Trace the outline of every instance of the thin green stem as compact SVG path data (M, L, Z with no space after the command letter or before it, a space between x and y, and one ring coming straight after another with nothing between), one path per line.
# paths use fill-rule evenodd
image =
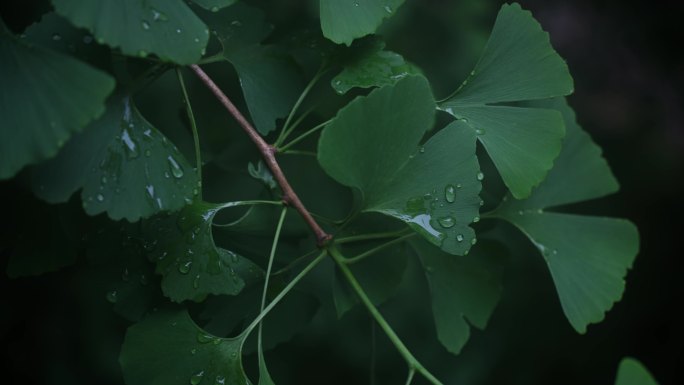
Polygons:
M310 151L293 150L289 150L285 152L280 152L281 155L296 155L311 156L316 157L318 153Z
M281 131L279 136L274 144L274 147L278 147L286 140L288 135L292 132L295 126L290 126L290 123L294 117L298 109L308 94L315 84L321 77L325 72L322 67L321 67L304 89L295 103L290 112Z
M328 120L310 129L291 141L287 144L281 147L275 146L277 147L279 152L284 152L288 150L289 148L298 143L310 135L314 133L327 125L330 121L331 120Z
M246 340L246 337L261 321L287 294L295 285L315 267L322 261L327 254L327 250L324 250L296 276L288 284L260 313L243 332L242 335Z
M382 244L374 248L364 252L363 253L351 258L347 258L344 262L347 264L352 264L357 263L370 256L376 253L393 245L400 243L409 238L417 234L415 233L411 233L406 235L405 235Z
M405 384L405 385L409 385L411 384L416 371L415 368L410 368L409 371L406 383Z
M176 67L176 72L182 92L187 114L190 124L193 137L195 153L199 192L198 195L201 200L202 198L202 163L199 136L197 127L194 115L189 97L182 73L180 68Z
M350 285L356 293L369 312L371 314L409 366L409 370L416 370L434 385L443 385L440 381L431 374L412 354L384 318L372 302L354 276L345 262L345 258L333 244L328 250Z
M222 53L221 53L206 57L202 59L197 63L200 65L209 64L226 60Z
M282 274L290 270L295 266L302 262L304 260L311 256L313 254L320 251L316 248L295 259L286 266L280 269L272 274L274 276Z
M399 231L388 232L370 233L351 236L346 237L336 238L335 241L338 244L350 243L355 242L388 238L392 238L404 235L411 230L407 229L403 229Z
M266 272L261 300L260 311L263 312L265 305L270 276L276 251L285 217L287 212L287 207L283 206L279 220L276 229L273 241ZM258 346L259 354L262 355L263 354L262 341L262 334L263 322L260 322L258 328Z

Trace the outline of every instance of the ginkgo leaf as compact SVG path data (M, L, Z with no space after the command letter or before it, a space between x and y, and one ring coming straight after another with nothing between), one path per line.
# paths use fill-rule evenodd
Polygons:
M214 33L223 47L222 56L233 65L238 75L250 115L255 126L262 135L266 135L275 129L275 120L287 115L297 99L302 88L300 76L294 61L275 46L259 44L273 29L265 20L264 14L261 10L239 3L220 11L211 13L202 13L202 17Z
M653 376L643 364L634 358L626 357L621 360L618 370L615 385L658 385L658 383Z
M475 241L475 233L468 225L478 217L482 176L475 153L475 134L461 122L454 122L433 135L423 147L418 144L427 130L432 127L434 119L434 104L429 86L424 78L411 76L401 80L394 85L375 90L366 97L359 97L341 110L322 132L319 144L318 159L324 170L341 184L358 189L362 195L361 211L381 213L403 221L431 242L451 254L465 255Z
M197 62L201 57L209 39L209 31L204 23L197 17L183 0L52 0L56 12L67 18L75 25L90 30L98 42L117 48L127 55L144 57L150 54L157 55L160 59L181 64L191 64Z
M2 119L0 126L0 179L11 178L26 165L38 162L54 156L73 134L79 131L88 123L102 114L105 110L105 100L113 90L115 83L112 77L73 58L26 42L13 36L0 24L0 85L0 115Z
M413 65L406 62L402 56L391 51L384 50L385 43L377 40L373 40L365 44L365 46L360 48L361 52L348 62L343 65L343 70L331 80L331 84L334 90L339 94L343 94L355 87L366 88L388 85L392 84L406 76L419 74L421 72Z
M557 111L537 108L522 108L498 105L504 103L543 99L570 94L573 90L573 82L566 64L550 44L548 35L528 11L523 11L518 4L504 4L499 13L488 42L479 61L470 75L455 93L440 103L439 108L468 124L485 148L514 197L520 199L528 197L533 187L541 182L552 167L554 159L558 156L565 131L562 118Z
M51 203L67 201L72 194L80 188L85 211L92 216L106 211L111 219L124 219L133 222L160 212L177 210L191 202L198 192L198 183L195 171L174 145L142 116L128 97L123 97L110 104L106 114L70 141L55 159L36 167L32 176L34 192L41 198Z
M218 385L250 385L242 365L242 346L245 337L229 338L221 338L210 335L196 325L185 310L160 310L150 314L144 319L127 330L119 359L126 385L190 384L197 385L203 383Z
M471 336L469 323L480 329L484 329L500 298L502 289L501 282L501 264L498 260L501 251L494 247L477 247L470 256L453 256L445 253L422 240L411 240L410 242L419 257L424 269L431 293L433 313L439 340L451 353L458 354Z
M208 10L215 12L221 9L229 6L233 4L239 0L191 0L196 4Z
M509 221L526 234L543 255L551 272L565 314L572 326L580 333L585 333L587 324L600 322L614 303L620 299L624 290L624 278L639 249L639 239L637 229L631 222L621 219L583 216L545 212L550 208L561 205L599 197L617 190L618 186L599 149L575 122L573 113L563 99L534 103L556 108L563 113L568 132L563 149L548 177L533 193L529 199L520 201L506 198L492 215Z
M350 45L354 39L374 33L385 18L389 18L395 12L397 8L403 4L404 0L320 0L320 16L321 28L325 37L336 43Z
M230 205L216 205L203 202L195 202L175 214L162 214L144 222L144 229L149 247L149 259L157 264L156 272L162 275L162 289L165 295L175 302L189 300L201 302L210 294L218 295L223 294L234 295L240 292L247 282L260 279L263 275L263 271L247 259L231 251L218 248L214 244L211 226L214 217L219 210Z

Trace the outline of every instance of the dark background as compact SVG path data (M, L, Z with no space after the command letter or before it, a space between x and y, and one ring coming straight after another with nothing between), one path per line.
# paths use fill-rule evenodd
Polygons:
M684 177L684 63L682 59L684 3L676 1L647 2L534 0L522 2L551 34L552 43L568 63L575 80L575 94L569 98L581 124L602 148L623 188L618 194L583 206L577 210L629 218L638 225L641 235L641 252L628 276L626 293L601 324L590 326L586 335L578 335L564 319L550 277L537 253L521 238L506 270L504 295L486 331L476 331L460 357L450 356L435 343L433 332L413 316L422 309L402 309L404 300L421 296L410 274L398 297L383 308L407 343L448 384L611 384L620 358L631 355L642 361L663 385L684 383L684 340L683 317L675 315L684 303L682 279L681 222ZM12 383L40 383L44 377L52 384L118 383L118 336L101 330L124 330L128 323L107 312L106 307L85 312L79 306L78 293L89 289L73 285L52 274L40 278L11 281L0 278L0 328L2 376ZM491 27L500 2L472 0L409 0L382 29L389 47L425 69L438 97L445 97L472 67ZM318 384L367 384L372 327L363 310L356 310L331 327L314 326L309 332L269 354L272 372L279 383ZM379 331L376 341L379 384L403 383L406 368ZM8 1L1 2L0 11L8 24L19 32L45 5L39 1L25 1L19 14ZM293 5L273 6L270 16L275 20L296 17ZM9 197L8 218L16 216L25 200ZM2 183L3 194L22 194L14 184ZM77 321L70 318L72 314L83 315Z

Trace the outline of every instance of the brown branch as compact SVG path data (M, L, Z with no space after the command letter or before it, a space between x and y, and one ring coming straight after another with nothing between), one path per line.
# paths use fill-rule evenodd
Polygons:
M283 191L283 202L293 207L297 210L314 233L316 237L319 247L324 246L332 237L323 230L307 210L287 180L278 163L275 158L276 149L264 141L264 140L230 100L204 71L197 65L191 65L190 67L237 121L257 147L270 170Z

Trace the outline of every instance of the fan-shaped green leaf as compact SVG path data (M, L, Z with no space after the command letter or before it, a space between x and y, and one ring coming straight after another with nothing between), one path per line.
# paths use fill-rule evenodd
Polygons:
M192 201L198 191L197 178L194 170L171 142L142 116L129 99L125 97L110 105L106 114L81 133L75 136L55 159L37 167L33 175L33 187L38 196L50 202L64 202L81 187L84 208L88 214L95 215L106 211L111 218L116 220L124 218L132 222L159 212L177 210Z
M466 122L475 131L514 197L520 199L528 197L533 187L541 182L552 167L554 160L560 151L564 130L562 117L555 111L498 106L492 104L544 99L569 94L573 91L573 82L565 62L554 50L549 41L548 35L528 11L523 11L518 4L504 5L500 10L488 42L476 67L456 92L440 104L441 109Z
M563 99L541 102L535 104L558 108L563 114L569 132L562 152L548 177L533 193L529 199L520 201L506 198L494 215L512 223L528 236L544 257L549 267L566 316L575 329L584 334L587 324L601 321L604 315L621 296L624 289L624 278L638 251L638 232L634 225L628 221L620 219L582 216L544 212L547 208L602 196L615 191L618 186L599 149L574 121L574 115Z
M218 338L207 333L198 327L184 310L160 310L149 315L142 321L130 327L125 336L120 357L120 361L125 381L128 385L196 384L204 383L218 385L250 385L249 381L242 366L241 353L244 336L231 339Z
M214 243L211 227L214 216L220 209L229 205L217 205L201 202L196 202L187 206L177 214L163 214L144 222L144 227L150 251L149 259L157 264L156 272L162 275L162 290L172 301L181 302L185 300L202 301L209 294L225 294L234 295L240 292L247 282L259 279L263 276L262 270L245 258L227 250L217 248Z
M191 0L196 4L208 10L215 12L221 9L229 6L238 1L236 0Z
M429 86L423 77L408 77L392 85L375 90L369 96L357 98L339 112L323 131L319 144L318 160L325 171L340 183L362 191L362 210L378 212L401 220L434 244L451 254L465 254L475 242L474 232L468 225L478 216L482 175L475 154L475 134L461 122L455 122L436 133L424 146L419 147L420 140L434 122L434 104Z
M320 0L320 18L321 26L324 36L336 43L350 45L354 39L370 34L374 33L385 18L389 18L405 0Z
M362 52L349 62L344 65L344 69L336 76L331 80L331 84L337 93L342 94L355 87L366 88L379 86L390 85L406 76L419 74L421 72L413 65L406 62L402 56L391 51L387 51L383 50L385 43L374 39L365 46L361 48Z
M418 255L423 265L430 288L433 312L439 340L451 353L458 354L468 340L470 333L470 328L468 322L480 329L484 329L499 300L501 292L501 266L497 259L501 251L493 247L477 247L472 255L464 256L454 256L446 254L433 246L421 240L411 240L411 244Z
M183 0L51 0L56 11L68 19L76 26L85 28L92 32L97 41L119 49L128 55L145 57L149 54L156 54L160 59L181 64L189 64L197 62L201 57L209 39L209 31L203 22L197 17Z
M259 44L271 32L272 26L267 23L261 10L239 3L215 13L202 13L202 17L219 39L223 49L222 56L233 65L238 74L245 99L254 125L261 134L266 135L274 129L276 119L286 116L297 99L302 88L300 76L294 61L274 46Z
M658 383L649 371L642 363L635 359L630 357L626 357L621 361L619 366L615 385L658 385Z
M0 25L0 85L0 114L2 121L0 128L0 179L10 178L25 166L54 156L72 134L79 131L89 122L103 113L105 100L114 88L114 80L106 74L68 56L21 41Z

